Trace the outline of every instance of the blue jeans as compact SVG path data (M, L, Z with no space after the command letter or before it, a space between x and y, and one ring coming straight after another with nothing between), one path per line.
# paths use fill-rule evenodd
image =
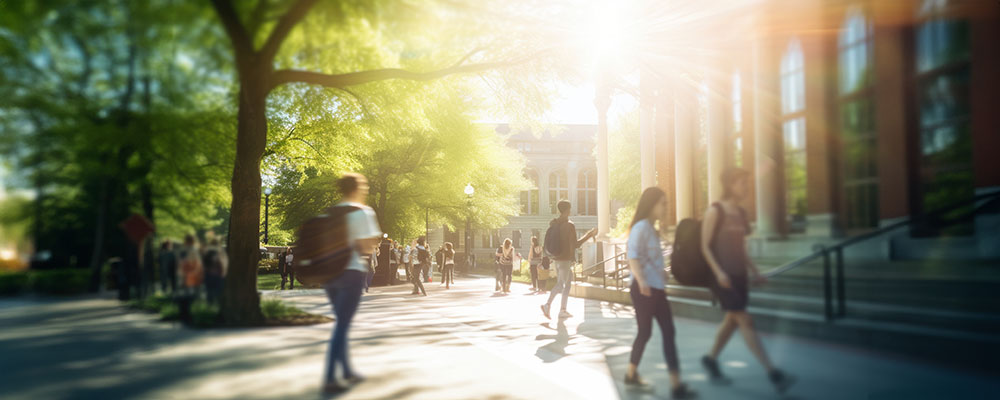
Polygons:
M556 295L562 293L561 304L561 311L565 311L567 308L568 297L570 293L572 282L572 266L573 262L569 260L555 260L552 262L557 271L557 282L551 292L546 305L551 305Z
M348 341L348 331L353 317L359 306L362 292L364 288L367 273L354 270L346 270L337 278L327 283L324 287L334 311L336 320L329 348L325 382L330 383L335 381L337 362L343 368L344 378L355 376L349 364L347 345Z

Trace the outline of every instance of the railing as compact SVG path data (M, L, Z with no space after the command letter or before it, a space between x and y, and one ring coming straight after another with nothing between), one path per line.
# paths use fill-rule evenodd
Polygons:
M823 281L824 317L829 321L846 316L846 295L844 265L844 250L848 247L873 239L914 224L930 221L941 223L940 216L973 205L973 209L956 219L960 222L971 218L1000 200L1000 191L979 195L937 210L917 215L873 231L846 239L830 246L819 244L813 246L813 253L762 273L763 276L772 277L780 275L819 259L823 259ZM602 271L603 286L607 289L607 280L610 276L614 281L616 290L624 290L622 282L625 277L624 271L629 268L624 252L618 252L613 256L582 269L581 274L585 280L587 273L599 267L604 267L607 262L617 259L615 269L611 272ZM668 243L665 247L665 256L669 256L671 247ZM834 262L831 266L831 256Z
M823 258L823 281L824 317L829 321L846 316L846 295L844 265L844 250L848 247L879 237L902 228L927 221L940 222L939 216L983 202L967 213L956 219L960 222L971 218L1000 199L1000 191L976 196L930 212L919 214L870 232L849 238L830 246L818 244L813 247L813 253L770 270L761 274L767 277L773 277L798 268L820 258ZM835 260L831 268L831 254Z

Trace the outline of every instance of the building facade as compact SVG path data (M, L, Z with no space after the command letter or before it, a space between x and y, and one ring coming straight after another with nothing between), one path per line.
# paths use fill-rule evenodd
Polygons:
M724 167L739 166L753 173L752 196L744 204L755 224L754 254L760 256L796 257L811 253L811 245L870 232L910 217L961 204L952 223L912 224L857 252L853 256L877 258L924 258L930 256L969 258L999 258L1000 219L987 211L965 219L956 216L975 207L977 196L1000 191L1000 159L990 154L1000 146L1000 3L993 1L765 0L744 23L733 23L697 69L683 70L663 63L642 71L641 134L655 146L655 160L642 172L669 194L673 225L682 218L702 215L706 207L722 195L718 175Z
M541 242L550 221L557 216L556 203L563 199L569 200L573 206L571 219L575 224L580 235L597 226L597 168L594 153L597 125L562 125L537 133L526 130L515 131L507 124L498 124L495 128L496 133L507 138L507 145L521 153L526 161L524 176L532 184L532 188L519 194L520 213L508 218L508 224L498 229L485 230L472 227L473 253L480 264L486 262L491 266L495 249L501 246L504 240L510 237L523 257L528 257L531 237L538 237ZM429 241L433 249L446 240L453 243L464 253L464 228L456 232L442 229L436 229L429 234Z

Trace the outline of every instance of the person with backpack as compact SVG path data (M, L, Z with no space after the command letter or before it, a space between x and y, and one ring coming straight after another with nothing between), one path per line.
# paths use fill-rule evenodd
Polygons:
M541 265L542 259L542 250L537 235L530 238L531 243L531 247L529 250L529 269L531 277L532 291L537 292L544 289L539 284L539 272L538 270Z
M228 266L228 258L221 246L218 238L213 237L209 241L209 245L202 256L205 273L205 286L208 303L217 303L221 297L224 286L224 279Z
M455 256L455 251L452 242L446 242L442 251L441 250L443 263L442 274L442 282L446 285L446 289L450 289L450 285L454 283L454 274L455 264L454 260Z
M409 275L414 287L411 294L421 294L425 297L427 295L421 277L421 265L419 259L420 249L417 247L421 245L419 240L413 240L408 248L409 248L410 271Z
M349 211L343 214L343 222L346 226L346 239L351 253L341 273L323 285L331 304L335 315L335 324L329 348L323 393L328 394L338 394L349 388L336 378L338 365L342 370L344 379L351 384L360 383L364 378L355 372L349 363L348 352L348 332L353 318L359 306L368 270L367 265L362 261L362 257L372 255L382 235L374 210L365 204L369 190L367 179L361 174L349 173L342 176L337 183L343 201L333 207L350 207Z
M431 254L429 250L429 247L426 242L426 237L421 237L418 241L418 246L416 250L417 254L416 255L417 261L420 265L420 270L423 274L423 278L430 284L432 281L432 268Z
M581 245L597 234L596 229L592 229L579 239L576 238L576 227L569 219L571 204L566 200L560 200L556 206L560 213L559 217L551 221L544 240L544 251L549 254L554 262L557 272L557 282L546 303L540 307L544 316L550 319L550 306L557 294L562 294L561 305L561 310L558 316L561 319L573 317L570 313L566 310L573 277L572 268L575 257L576 251Z
M624 380L627 385L647 386L637 371L644 349L652 334L652 320L655 319L661 331L662 344L670 381L672 398L677 399L693 398L695 394L680 379L680 363L678 359L675 338L675 330L670 305L667 299L665 289L667 278L660 233L656 225L664 217L667 201L665 193L657 187L650 187L643 191L638 203L629 229L627 245L627 256L631 274L630 295L636 315L638 332L633 344L627 371Z
M501 288L503 293L510 293L510 286L512 279L512 274L515 255L515 249L512 245L512 239L506 238L499 250L500 282Z
M738 327L748 347L761 364L767 369L769 378L780 394L794 383L794 378L773 366L753 325L752 317L747 313L749 282L751 278L759 284L765 281L748 254L745 237L750 234L749 222L745 212L739 204L748 192L749 172L738 168L728 168L720 175L724 192L721 201L709 208L702 223L700 246L704 257L715 279L710 281L708 287L718 299L725 315L716 335L715 341L709 353L702 357L702 363L713 381L724 382L729 380L720 372L717 357Z

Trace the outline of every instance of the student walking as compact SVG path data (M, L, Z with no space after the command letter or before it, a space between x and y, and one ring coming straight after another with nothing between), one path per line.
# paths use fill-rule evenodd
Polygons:
M532 291L538 291L542 290L542 286L539 285L539 272L538 270L541 265L542 259L542 250L537 237L534 236L530 239L531 243L531 247L529 250L529 269L531 277Z
M222 295L224 287L224 279L228 269L228 258L226 253L220 245L220 240L216 237L209 239L209 245L206 249L203 255L203 263L205 274L205 284L207 299L208 303L217 303Z
M398 277L399 255L399 251L396 246L394 242L390 240L389 247L389 265L390 276L388 284L393 285L397 283Z
M701 246L704 256L716 279L709 288L719 300L725 315L716 335L715 341L709 353L702 358L702 363L713 381L727 382L727 378L722 374L717 361L718 356L738 327L749 349L768 372L769 379L781 394L794 383L794 378L773 366L754 327L751 317L746 310L748 302L749 278L761 284L765 281L748 254L744 238L750 233L749 223L739 203L747 195L748 171L736 168L728 168L722 172L723 199L708 209L702 224Z
M573 317L566 309L572 282L572 267L577 249L590 238L596 236L596 229L591 229L582 238L576 239L576 227L569 219L571 208L570 202L566 200L560 200L556 206L561 215L550 222L550 229L554 227L554 231L557 235L556 241L558 249L547 249L547 251L556 250L556 254L552 257L557 271L557 283L550 294L546 303L540 307L544 316L550 319L550 307L556 295L562 293L561 310L558 316L560 319ZM546 237L546 247L550 241Z
M410 266L410 280L415 285L411 294L422 294L426 297L426 292L421 279L421 264L417 261L418 255L418 248L419 244L417 240L413 240L410 247L409 245L411 254L409 254Z
M502 271L501 258L503 251L503 246L497 248L495 255L495 292L500 292L502 288Z
M338 180L338 187L343 199L338 207L348 206L358 208L346 214L344 220L347 227L347 237L353 248L350 260L341 275L323 285L334 311L336 321L330 343L323 392L327 394L340 393L349 388L336 377L338 366L342 369L343 379L352 384L358 383L364 379L354 371L350 364L348 356L348 333L353 317L359 306L367 271L367 267L362 260L362 256L370 256L374 251L382 234L374 210L364 204L369 190L366 178L359 174L349 173Z
M411 269L412 271L412 263L411 252L412 250L411 245L407 245L401 249L401 256L407 281L412 283Z
M167 240L162 243L159 255L160 279L161 290L166 293L169 286L171 292L177 291L177 254L173 249L173 245L171 241Z
M675 330L670 305L666 298L665 285L667 279L660 233L656 225L664 215L667 202L665 193L657 187L650 187L643 192L638 203L630 228L627 245L627 256L632 278L630 294L636 315L638 332L633 344L625 380L626 384L644 386L648 384L640 378L637 369L646 345L652 335L652 320L655 319L661 331L662 344L670 381L672 398L679 399L693 398L695 394L680 380L680 367L675 340Z
M454 283L454 277L453 277L455 265L454 259L455 253L452 242L446 242L442 251L443 266L442 269L442 282L446 285L446 289L450 289L450 285Z
M293 263L294 257L293 252L290 247L284 255L284 269L282 272L282 282L281 287L284 291L284 286L287 278L290 286L289 287L290 290L294 289L295 276L294 274Z
M507 238L499 250L500 285L503 293L510 293L510 286L512 279L512 274L515 251L511 239Z

